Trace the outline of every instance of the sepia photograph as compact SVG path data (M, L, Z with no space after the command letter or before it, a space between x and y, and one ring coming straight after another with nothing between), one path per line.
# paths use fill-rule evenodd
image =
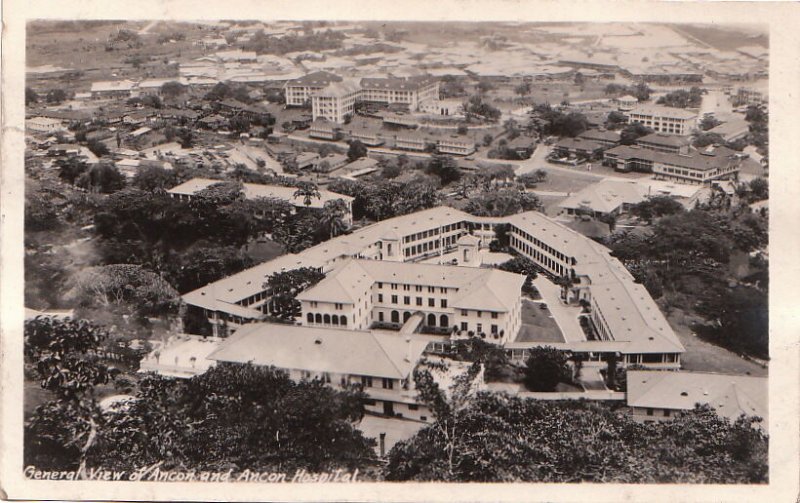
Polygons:
M37 18L24 20L24 128L19 132L20 268L21 325L3 329L18 341L3 357L17 361L21 449L13 477L36 483L112 483L121 496L146 483L189 483L202 497L205 486L228 484L227 500L248 482L264 490L313 483L329 488L375 483L566 483L770 487L776 445L770 445L770 411L776 411L770 318L770 189L770 154L771 26L765 22L714 22L701 16L685 22L386 19L278 18L256 10L249 16L195 20L188 11L179 19ZM795 393L800 377L787 377Z

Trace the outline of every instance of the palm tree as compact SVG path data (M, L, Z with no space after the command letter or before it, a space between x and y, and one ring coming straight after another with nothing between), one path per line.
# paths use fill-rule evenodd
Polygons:
M338 235L347 228L344 218L348 212L346 203L341 199L337 199L325 202L323 208L321 216L321 221L325 227L329 229L330 236L334 237Z
M310 182L304 182L299 185L297 189L293 195L294 198L303 197L303 204L308 207L312 204L312 198L321 199L321 195L316 185Z

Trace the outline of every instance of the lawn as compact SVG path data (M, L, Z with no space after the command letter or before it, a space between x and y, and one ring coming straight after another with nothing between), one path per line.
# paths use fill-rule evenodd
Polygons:
M548 309L541 309L542 303L535 303L529 300L523 300L521 316L522 318L522 325L515 342L565 342L560 330Z
M689 327L697 319L689 315L685 315L680 309L675 309L666 317L686 351L681 357L682 370L741 375L748 375L764 377L768 375L768 368L763 367L756 363L745 359L731 351L703 340L693 334Z
M283 249L281 245L271 240L265 240L262 242L256 242L254 241L245 245L243 250L246 255L253 260L255 264L266 262L284 254Z
M537 184L536 190L557 192L572 193L577 192L586 187L600 181L600 177L577 171L574 173L565 173L560 171L544 168L547 173L547 177L545 181Z

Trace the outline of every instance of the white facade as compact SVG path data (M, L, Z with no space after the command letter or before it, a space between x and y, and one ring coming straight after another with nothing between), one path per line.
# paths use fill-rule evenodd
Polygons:
M691 134L692 130L696 127L698 117L696 113L681 109L668 107L652 106L647 107L641 107L632 109L628 114L628 123L640 123L658 133L685 135Z

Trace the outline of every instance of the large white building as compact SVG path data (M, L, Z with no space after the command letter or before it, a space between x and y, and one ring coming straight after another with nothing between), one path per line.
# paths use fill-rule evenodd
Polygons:
M310 101L312 94L323 89L333 83L342 82L343 78L333 73L322 71L318 71L287 82L284 87L286 101L286 105L291 106L302 106L307 105Z
M355 105L361 95L361 90L357 82L348 80L342 80L344 81L331 84L311 94L312 116L313 120L324 119L332 122L341 123L345 122L345 118L348 116L352 117L355 112Z
M649 368L678 369L684 348L649 294L605 247L538 212L527 212L506 217L477 217L449 207L439 207L379 222L319 244L293 256L284 256L205 286L182 297L187 304L202 309L217 333L263 317L260 307L270 299L263 284L270 271L295 269L304 266L317 267L327 274L342 266L365 269L359 285L361 295L353 300L354 311L336 310L335 299L331 310L322 313L320 299L309 298L314 289L300 295L304 306L301 324L326 326L324 315L332 316L339 311L339 328L344 314L349 328L379 324L381 311L386 328L392 328L392 311L398 311L398 324L408 320L418 312L423 313L427 323L430 313L438 316L437 325L442 326L441 314L447 314L447 323L461 331L465 321L467 333L481 331L491 335L493 320L504 333L505 347L513 358L523 358L534 344L516 341L518 326L491 316L490 295L481 295L475 299L476 304L463 313L453 303L463 301L435 289L450 286L449 274L458 275L463 267L445 266L443 278L433 284L396 281L397 288L393 294L390 281L379 280L396 269L389 262L415 262L457 251L459 266L480 266L470 251L476 246L485 247L494 238L497 225L507 225L511 249L534 261L547 276L572 278L572 285L567 292L567 301L584 300L591 308L590 316L599 339L561 344L564 349L588 353L593 357L609 352L618 354L625 365L640 364ZM441 299L447 299L447 312L428 311L430 299L441 309ZM511 281L504 295L519 295L519 286ZM505 290L487 276L487 289ZM392 295L397 295L397 304L393 303Z
M311 104L313 119L323 118L340 124L348 114L353 114L356 102L376 103L385 105L396 104L406 105L411 110L420 110L423 103L439 102L439 81L429 76L419 76L403 78L364 78L359 81L350 80L322 70L288 82L284 87L287 106L301 106Z
M658 133L685 135L691 134L697 123L698 117L697 113L685 109L654 105L644 105L636 107L629 111L627 115L629 123L640 123Z
M352 258L328 274L326 278L297 297L301 302L303 315L302 324L306 326L342 328L347 327L358 330L379 326L403 330L421 329L429 333L475 335L500 343L506 342L520 327L521 300L520 291L524 280L523 276L494 269L427 264L399 263Z

